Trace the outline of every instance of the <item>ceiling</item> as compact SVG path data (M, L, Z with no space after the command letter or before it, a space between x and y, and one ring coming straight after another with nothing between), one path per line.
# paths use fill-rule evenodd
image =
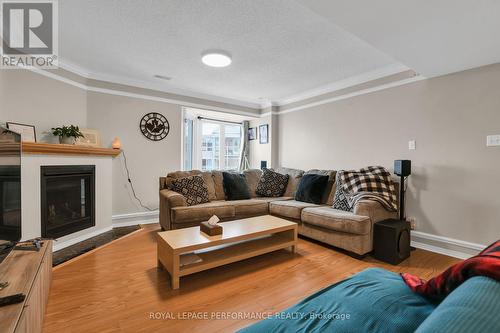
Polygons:
M301 4L361 38L383 52L389 54L402 63L428 78L500 62L500 0L435 0L431 1L413 0L379 0L375 1L359 0L298 0Z
M127 79L133 83L147 82L160 89L181 93L194 92L223 97L260 104L264 102L285 99L296 94L344 79L396 64L393 59L308 9L293 1L287 0L149 0L140 1L106 0L60 0L60 51L61 59L82 68L93 76L113 81L117 79ZM208 49L223 49L232 54L233 64L226 68L210 68L201 63L201 53ZM165 82L152 77L156 74L172 77L171 81Z
M494 34L500 30L500 2L481 0L400 1L396 0L363 1L311 0L65 0L59 2L60 59L62 63L88 77L249 106L261 106L273 102L289 100L306 92L322 91L339 83L372 78L390 74L403 68L411 68L427 76L438 75L500 61L500 43ZM231 53L233 64L225 68L211 68L201 64L201 53L210 49L221 49ZM156 79L154 75L172 77L170 81Z

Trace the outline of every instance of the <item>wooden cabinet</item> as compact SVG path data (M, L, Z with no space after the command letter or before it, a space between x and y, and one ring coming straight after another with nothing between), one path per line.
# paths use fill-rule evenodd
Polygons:
M23 303L11 305L0 308L0 332L5 333L36 333L42 331L44 316L49 293L52 276L52 241L45 241L43 247L39 252L17 251L13 251L0 266L0 281L7 281L10 283L8 287L0 291L0 296L5 296L23 292L27 297Z

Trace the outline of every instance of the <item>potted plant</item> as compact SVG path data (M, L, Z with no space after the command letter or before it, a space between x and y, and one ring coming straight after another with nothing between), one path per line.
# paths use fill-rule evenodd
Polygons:
M80 127L71 125L69 126L64 126L60 127L52 128L52 134L59 137L59 142L62 144L75 144L77 138L81 137L85 137L84 136L79 129L79 128Z

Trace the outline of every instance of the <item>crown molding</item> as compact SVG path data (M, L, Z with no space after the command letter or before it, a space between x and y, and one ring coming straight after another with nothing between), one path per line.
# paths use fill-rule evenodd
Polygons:
M274 102L275 105L282 106L293 103L302 101L311 98L316 97L365 83L403 72L407 71L411 69L401 64L394 64L389 66L388 66L358 75L354 76L326 85L300 93L278 101Z
M277 107L277 110L256 114L239 110L232 109L197 103L193 103L182 100L165 98L142 94L132 93L119 90L110 89L95 87L85 84L80 83L52 72L30 67L25 69L36 73L88 91L122 96L142 99L181 105L187 107L198 108L234 114L255 118L260 118L272 115L280 115L303 110L308 108L349 98L411 83L426 79L422 76L417 76L407 79L401 80L346 94L327 99L320 100L316 102L305 104L291 109L279 110L282 108L274 103L267 107ZM261 113L264 110L260 109Z
M261 104L253 101L247 101L240 99L236 99L229 97L211 95L178 88L166 88L160 84L120 77L112 75L102 74L90 73L87 79L89 79L116 84L124 85L134 87L159 91L165 93L173 94L190 98L194 98L206 100L219 103L230 104L243 107L255 109L257 110L261 108Z
M166 93L174 94L187 97L207 100L222 103L235 105L249 108L258 109L262 108L262 104L260 101L246 100L231 97L219 96L173 87L167 88L159 82L155 83L113 75L96 73L88 71L84 68L68 61L66 59L60 58L59 63L60 68L78 75L85 79L90 80L88 79L115 84L126 85L131 87L155 90Z
M214 106L206 104L188 102L178 99L172 99L136 93L132 93L119 90L95 87L87 84L83 84L62 76L55 73L36 68L31 67L27 68L24 68L30 71L41 75L73 86L87 91L134 98L180 105L188 107L198 108L246 116L252 118L259 118L261 114L247 112L235 109L231 109L227 108Z
M58 63L59 67L67 71L80 76L84 79L88 79L90 74L87 70L82 67L70 62L65 59L60 58Z
M391 88L412 83L427 79L425 77L419 75L406 79L400 80L393 82L365 89L360 90L342 95L337 96L330 98L324 99L292 108L279 111L276 113L280 115L303 110L309 108L329 103L362 95Z
M278 102L271 102L267 101L256 104L241 102L235 105L235 100L201 94L194 94L190 95L174 93L180 97L196 98L212 102L216 102L238 106L253 108L261 114L223 107L215 106L208 104L188 102L182 99L160 97L139 93L132 93L116 89L95 87L88 83L84 84L53 72L35 68L24 68L31 71L88 91L135 98L181 105L187 107L198 108L240 115L253 118L266 117L273 115L280 115L301 110L328 103L394 87L426 79L418 74L414 77L376 86L371 88L364 89L330 98L321 99L317 101L288 109L284 109L288 104L319 96L399 73L409 70L409 68L403 65L397 64L346 79ZM172 93L147 83L133 80L90 73L81 67L65 60L60 59L60 68L79 76L86 80L94 80L106 83L125 85L135 88L149 89L164 93Z
M232 97L218 96L177 88L172 87L167 89L159 84L112 75L90 72L84 68L60 57L59 63L59 67L74 74L78 75L85 79L89 79L116 84L126 85L131 87L155 90L167 93L194 98L204 99L210 101L262 110L271 107L282 107L286 105L337 91L406 71L411 69L401 64L395 64L351 77L298 94L289 97L278 101L261 101L237 99Z

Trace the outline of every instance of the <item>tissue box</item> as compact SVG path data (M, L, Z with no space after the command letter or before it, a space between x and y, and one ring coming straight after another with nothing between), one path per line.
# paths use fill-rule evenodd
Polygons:
M221 235L223 231L223 230L222 226L218 225L213 226L209 224L208 223L206 220L205 222L201 222L200 226L200 230L204 233L210 236Z

